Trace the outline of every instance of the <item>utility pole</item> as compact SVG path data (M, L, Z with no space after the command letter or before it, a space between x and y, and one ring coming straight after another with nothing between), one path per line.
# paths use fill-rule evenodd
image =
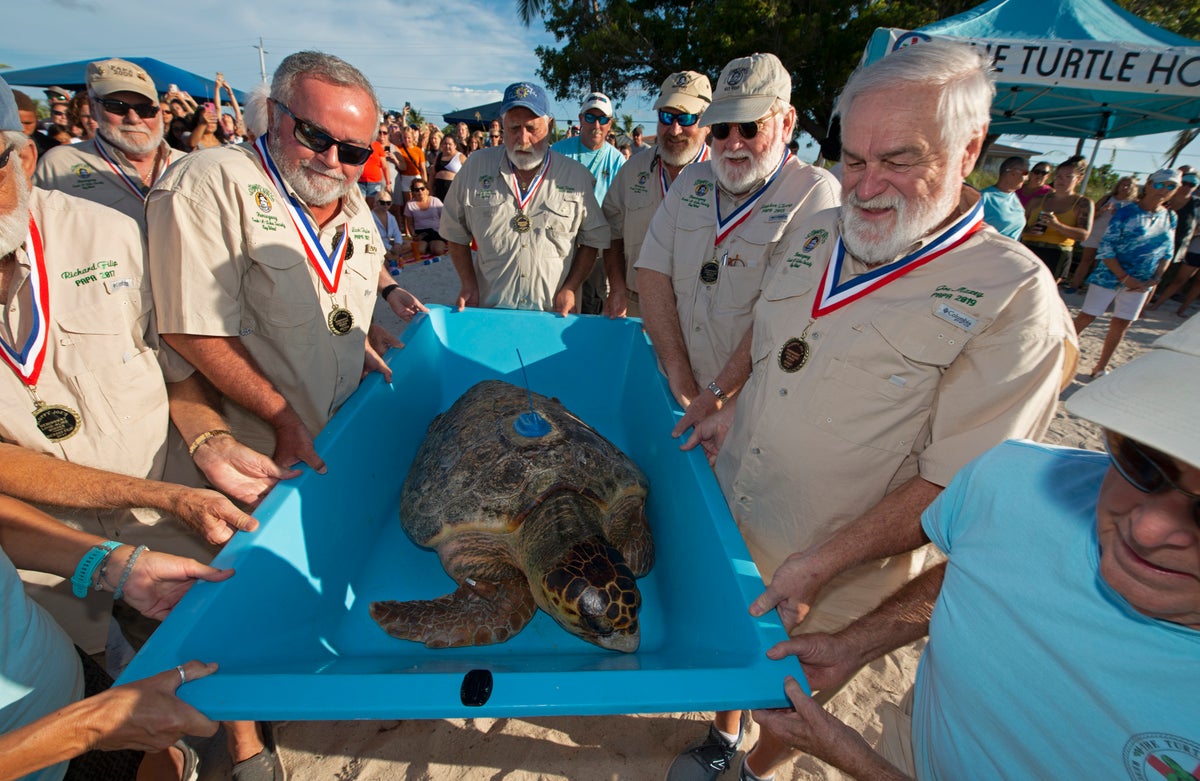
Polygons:
M260 68L262 81L265 83L267 79L265 68L265 61L264 54L266 53L263 47L262 39L260 36L258 45L252 47L258 49L260 60Z

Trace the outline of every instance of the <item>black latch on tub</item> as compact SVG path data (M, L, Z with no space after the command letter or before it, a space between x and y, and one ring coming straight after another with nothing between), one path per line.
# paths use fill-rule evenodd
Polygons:
M477 707L485 705L492 693L493 687L493 677L490 671L485 669L473 669L465 675L460 690L460 698L463 705L470 707Z

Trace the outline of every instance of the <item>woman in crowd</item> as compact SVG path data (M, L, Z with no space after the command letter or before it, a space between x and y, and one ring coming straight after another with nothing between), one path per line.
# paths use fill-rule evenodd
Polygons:
M440 151L433 159L433 195L438 199L444 200L449 189L452 181L466 159L466 156L459 152L455 138L449 135L442 137Z
M442 139L444 134L441 129L431 123L426 125L428 132L428 137L424 151L427 160L432 160L437 156L441 148Z
M432 196L424 179L418 178L412 182L410 189L411 198L404 208L405 233L413 237L413 250L414 258L443 255L447 250L447 244L438 232L443 206L443 201Z
M1091 230L1082 245L1083 253L1069 286L1063 289L1067 293L1074 293L1082 285L1095 266L1097 249L1111 218L1115 211L1136 199L1138 195L1138 184L1135 176L1126 176L1120 178L1112 191L1105 195L1096 203L1094 220Z
M1076 155L1060 164L1055 171L1052 190L1031 200L1026 207L1027 224L1020 240L1048 266L1058 281L1064 279L1069 269L1075 243L1085 240L1091 228L1094 208L1091 200L1075 192L1086 169L1086 161Z
M1107 365L1129 326L1137 318L1172 257L1175 214L1163 205L1180 183L1180 175L1174 169L1163 169L1152 174L1138 200L1121 208L1114 214L1097 250L1098 265L1088 278L1088 292L1074 323L1077 335L1112 305L1113 313L1099 358L1091 373L1093 378L1107 372Z
M485 147L485 134L481 131L476 131L470 134L468 148L465 153L468 155L472 152L476 151Z
M68 114L72 123L73 133L76 126L80 128L78 138L82 141L88 141L95 137L98 124L91 112L91 105L86 90L80 90L71 100L68 106Z
M1023 206L1027 206L1032 199L1050 192L1051 188L1047 183L1052 169L1048 162L1039 162L1032 167L1025 182L1016 192L1019 200Z

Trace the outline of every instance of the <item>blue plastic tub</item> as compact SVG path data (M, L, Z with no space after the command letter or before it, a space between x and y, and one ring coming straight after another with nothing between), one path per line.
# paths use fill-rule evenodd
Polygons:
M220 662L219 673L181 688L181 696L212 718L227 720L430 718L481 716L583 715L785 706L784 675L804 680L797 660L770 661L763 652L786 636L776 616L752 619L746 608L763 586L701 452L681 452L669 433L681 413L671 397L639 320L612 321L598 317L558 317L545 313L473 309L459 313L439 306L405 331L406 348L388 354L394 374L391 386L372 374L315 442L329 469L325 476L309 471L274 490L257 512L261 527L230 542L213 564L238 569L231 581L196 585L137 656L120 680L140 679L191 659ZM656 541L657 564L639 583L643 598L641 647L634 655L607 651L573 637L540 611L527 628L507 643L483 647L433 650L386 635L367 614L371 600L433 598L454 589L434 552L415 547L400 528L396 510L406 471L431 420L480 379L497 378L523 385L516 349L520 349L533 390L555 397L630 455L649 477L648 514ZM485 705L469 706L462 702L463 678L473 670L490 670L494 687Z

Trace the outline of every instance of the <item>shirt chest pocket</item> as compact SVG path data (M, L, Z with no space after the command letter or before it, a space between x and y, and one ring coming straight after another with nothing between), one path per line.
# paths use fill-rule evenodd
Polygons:
M786 222L772 222L757 221L734 231L736 235L719 250L717 260L720 265L715 298L715 309L720 312L745 312L752 308L763 287L772 250L786 228Z
M310 322L321 312L320 301L312 280L307 257L294 247L276 242L252 245L250 254L253 262L249 264L242 280L244 301L243 320L248 327L263 331L282 328L293 328Z
M561 257L567 257L572 254L576 235L582 221L583 203L581 198L566 198L552 204L543 204L537 214L537 221L541 222L546 239L553 245Z

